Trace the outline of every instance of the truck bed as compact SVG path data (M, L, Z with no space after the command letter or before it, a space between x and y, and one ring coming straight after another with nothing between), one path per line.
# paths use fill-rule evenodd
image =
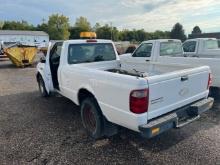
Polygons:
M186 72L187 71L198 68L199 67L192 67L188 65L179 65L180 64L167 65L159 63L153 63L142 65L143 64L131 63L127 63L123 61L118 62L120 61L114 62L116 61L110 61L112 62L98 63L91 63L81 64L81 66L92 69L105 71L118 74L133 76L138 77L144 77L157 76L165 74L177 72L182 71ZM178 65L178 69L176 66L176 65Z
M171 64L168 65L160 63L152 62L147 64L147 63L143 65L144 64L131 63L130 62L128 63L121 61L121 69L132 73L136 72L141 73L141 74L149 77L150 76L156 76L165 74L180 71L188 71L194 69L199 67L194 67L187 65ZM178 67L176 66L178 65Z

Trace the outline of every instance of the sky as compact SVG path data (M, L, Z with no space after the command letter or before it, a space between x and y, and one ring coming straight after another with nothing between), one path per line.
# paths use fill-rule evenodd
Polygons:
M69 17L71 26L73 25L77 17L82 16L87 17L93 26L96 22L112 24L120 29L144 29L149 32L152 32L156 30L170 30L176 22L180 22L184 27L186 33L191 33L192 29L195 25L199 25L203 32L220 32L220 0L0 0L0 20L17 20L15 21L25 20L35 25L42 23L43 18L47 20L49 15L56 13L62 14Z

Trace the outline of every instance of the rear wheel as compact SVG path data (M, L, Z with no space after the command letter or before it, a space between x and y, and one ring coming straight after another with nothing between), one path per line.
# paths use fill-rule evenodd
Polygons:
M42 97L48 97L49 95L46 90L45 85L45 84L42 77L40 76L39 75L38 81L39 91Z
M86 98L86 99L82 101L81 108L81 117L83 125L83 126L90 137L95 138L93 139L98 139L102 137L103 135L103 116L102 116L100 108L95 98Z
M220 88L215 87L211 87L210 90L210 96L216 98L214 99L219 99L220 97Z

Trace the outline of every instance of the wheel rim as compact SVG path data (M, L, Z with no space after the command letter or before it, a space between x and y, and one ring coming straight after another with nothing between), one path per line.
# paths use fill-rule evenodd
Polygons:
M93 111L92 110L92 106L88 104L85 104L84 108L83 109L83 113L85 126L88 131L92 133L94 133L96 130L96 119Z

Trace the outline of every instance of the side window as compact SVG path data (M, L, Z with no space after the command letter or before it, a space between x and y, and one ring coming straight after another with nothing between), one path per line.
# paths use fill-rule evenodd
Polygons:
M170 57L182 56L183 51L181 42L172 42L168 41L170 42L162 42L160 45L160 56L172 56Z
M218 41L214 40L208 40L203 42L206 44L204 45L205 49L218 49L219 48L218 45Z
M132 56L135 57L150 57L151 55L152 48L152 44L150 43L143 43L133 54Z
M196 48L196 41L187 41L189 42L185 42L183 45L183 48L184 52L195 52Z

